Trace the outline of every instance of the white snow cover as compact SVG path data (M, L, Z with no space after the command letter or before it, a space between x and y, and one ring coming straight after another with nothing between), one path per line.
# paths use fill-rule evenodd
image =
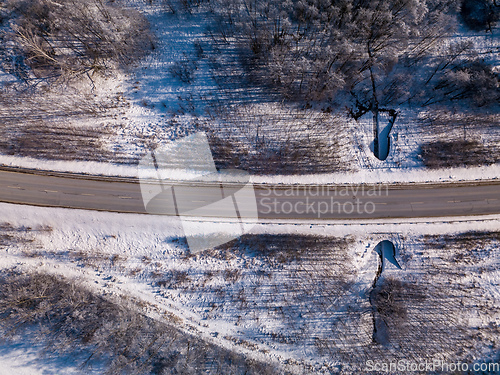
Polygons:
M34 231L26 231L35 241L1 248L0 267L14 267L27 271L44 271L82 279L87 287L99 293L131 296L146 302L150 308L147 314L158 318L165 310L182 319L182 328L222 345L266 361L304 358L306 349L254 341L260 350L255 351L236 344L225 336L251 340L259 329L244 316L239 324L234 311L225 311L217 316L207 317L203 305L203 296L192 297L176 290L159 293L153 286L155 281L148 275L131 276L130 271L143 268L163 275L171 270L184 271L191 275L212 270L219 271L227 267L238 269L248 267L237 259L222 260L203 256L199 261L185 258L186 246L173 240L183 237L180 219L162 216L125 214L24 206L0 203L0 223L7 223L15 227L30 227ZM206 62L201 62L191 88L177 82L167 74L172 62L194 52L193 39L203 37L203 17L165 16L153 7L147 14L158 38L157 50L132 72L101 81L95 95L113 96L123 92L130 105L117 121L109 120L117 133L105 141L110 149L121 148L137 154L137 139L152 139L163 142L181 137L186 129L193 130L195 115L204 120L203 107L204 97L215 87ZM346 158L353 161L355 172L289 176L251 176L252 183L294 184L442 182L496 180L500 177L500 165L440 170L425 170L415 154L422 140L438 139L414 128L414 113L398 117L392 135L395 146L385 163L375 160L369 149L372 132L371 120L364 118L350 125L349 148ZM500 214L472 218L462 217L402 220L342 221L328 222L319 220L306 224L280 221L254 226L253 234L314 234L353 239L348 249L359 290L365 290L373 280L376 256L371 249L382 239L403 237L410 242L423 235L460 233L468 231L498 231L500 227ZM137 178L137 166L131 165L76 161L57 161L0 155L0 165L41 170ZM10 347L0 351L0 374L79 373L71 364L47 364L37 358L37 348ZM470 36L481 51L491 49L498 40L498 27L492 36ZM500 275L497 271L491 279L474 279L485 291L498 298L498 282ZM92 256L108 256L122 255L121 269L92 262ZM91 259L83 268L66 255L81 251ZM267 317L263 324L270 332L278 326L277 321ZM184 112L193 99L199 113L191 115ZM483 140L497 139L495 134L480 134ZM178 128L167 121L173 116L178 120ZM478 318L471 312L464 312L471 321ZM3 74L0 78L4 83L12 78ZM143 257L151 257L151 264L145 265ZM22 252L41 253L31 258ZM227 222L227 228L238 224ZM191 98L193 92L200 94ZM151 179L156 177L152 170Z
M176 139L196 130L199 123L210 124L216 131L220 125L204 113L209 100L218 97L220 89L211 74L209 61L205 58L197 58L194 42L206 43L211 39L204 33L210 16L202 12L189 15L179 13L174 15L166 14L162 6L146 6L141 2L130 1L130 5L137 7L148 17L156 38L156 49L128 72L115 72L107 77L95 77L95 89L91 91L97 102L119 97L125 104L112 112L112 116L101 119L80 119L82 127L94 123L102 123L113 133L103 139L108 150L119 150L131 156L141 156L144 152L144 145L152 142L163 143ZM391 133L392 146L389 157L383 162L376 159L370 149L373 131L370 115L365 115L357 122L344 118L346 130L340 136L343 142L342 157L353 172L290 176L253 176L252 181L256 183L371 183L378 182L387 183L491 180L500 177L500 165L440 170L426 170L418 155L418 149L421 142L441 139L449 134L437 134L417 124L418 112L415 108L402 108ZM0 155L0 165L46 170L112 176L137 177L136 166L130 165L75 161L55 161L4 155ZM272 103L258 103L258 93L233 92L231 97L218 98L229 108L240 109L274 121L277 115L284 114L278 129L272 124L262 124L267 135L287 128L286 112L294 110L286 104ZM442 38L445 44L460 40L471 40L481 55L486 54L498 64L498 37L500 30L498 26L492 33L476 33L460 30L456 35ZM193 59L198 62L191 84L182 83L168 72L174 63L184 59ZM483 131L465 130L471 137L487 144L498 143L500 135L498 130L490 128ZM255 95L255 98L234 100L235 95ZM463 131L460 126L452 131L455 138ZM84 92L89 90L90 82L85 81L80 84L85 86ZM3 74L0 79L5 82L13 78ZM223 51L231 56L235 51ZM78 122L72 121L71 126L78 126Z
M278 175L268 176L251 176L250 181L254 183L289 184L326 184L365 183L369 184L378 183L410 183L447 182L490 180L498 180L500 176L500 164L487 166L428 170L421 168L410 168L398 169L384 168L351 172L324 174L282 176ZM138 178L138 170L136 166L93 162L71 161L52 161L12 156L0 155L0 161L4 166L24 168L42 171L54 171L118 177ZM151 170L149 178L156 178L156 171ZM185 177L190 173L186 172L172 177Z
M125 214L24 206L0 203L0 222L9 224L14 228L25 228L17 233L35 241L9 245L1 251L0 267L6 268L15 267L20 270L49 272L79 279L82 284L98 293L122 295L145 302L149 306L145 313L158 318L166 311L182 319L181 328L224 346L247 354L252 357L266 361L312 358L307 348L258 339L260 330L279 330L282 324L272 316L272 311L262 312L259 327L252 323L250 316L237 318L238 313L230 303L223 312L212 316L204 307L207 296L183 292L182 288L158 290L150 272L156 272L161 277L173 271L185 272L192 278L213 270L220 279L226 270L250 270L260 264L257 258L250 264L241 263L243 259L236 257L223 260L214 256L186 257L186 247L182 240L182 231L179 219L166 216ZM356 280L353 293L362 295L370 286L376 271L376 255L372 248L381 240L390 239L399 244L403 238L410 243L423 235L459 233L469 231L494 231L500 229L500 214L471 218L464 217L409 220L342 221L338 222L317 221L313 223L300 224L283 221L256 225L251 234L300 234L329 236L349 239L348 253L350 269ZM34 362L29 360L34 353L20 354L19 350L13 348L0 353L0 368L19 367L24 371L30 371ZM491 279L478 279L481 287L496 296L498 273ZM252 342L251 348L237 344L234 338ZM110 266L108 259L117 254L119 266ZM73 254L89 259L76 261ZM370 319L363 323L369 331ZM397 270L388 270L396 276ZM228 227L238 224L227 222Z

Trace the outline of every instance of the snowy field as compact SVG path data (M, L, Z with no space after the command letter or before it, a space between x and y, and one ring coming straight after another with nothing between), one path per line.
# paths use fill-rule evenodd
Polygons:
M297 105L277 101L257 88L248 89L239 79L244 75L235 52L227 46L214 45L208 30L213 16L202 7L191 14L185 12L169 13L161 6L131 2L147 16L154 34L155 50L129 70L86 78L40 97L19 98L19 103L13 97L2 110L7 120L2 130L6 145L0 155L0 165L117 176L136 177L135 163L148 149L197 131L210 131L231 146L229 153L250 155L245 162L235 164L255 175L254 182L279 182L284 181L321 183L328 182L412 182L454 180L495 179L499 176L498 163L492 166L463 168L446 171L425 169L418 149L423 143L439 140L474 140L487 147L497 147L500 141L497 113L486 114L492 126L482 126L466 116L447 111L420 111L406 104L399 108L400 112L390 135L392 146L387 160L381 161L373 157L373 126L370 113L357 120L350 119L342 108L326 114L321 108L300 109ZM498 36L500 31L498 27L491 34L467 32L461 29L457 35L443 39L441 50L445 51L451 42L468 41L474 44L475 52L484 57L498 69ZM323 159L322 166L307 168L319 161L315 159L286 171L281 164L263 173L254 166L274 163L274 151L280 155L295 152L296 147L309 144ZM292 164L305 157L299 153L291 156ZM2 74L3 82L12 82L12 76ZM270 150L271 154L258 151L262 148ZM39 113L33 112L31 108L39 108ZM328 158L336 161L328 165Z
M191 335L207 344L268 365L277 365L281 373L363 373L367 360L394 361L499 362L500 281L500 215L403 220L335 221L312 220L301 225L284 220L259 224L237 241L195 254L190 255L179 218L37 207L0 203L0 267L5 275L12 269L23 275L43 273L62 276L98 296L122 302L157 323L168 322L181 335ZM473 141L498 156L500 132L498 113L465 114L449 108L423 110L402 104L390 136L392 147L385 162L373 156L373 125L371 112L354 121L343 104L331 109L281 101L258 87L247 85L234 44L215 44L210 32L214 14L202 6L191 12L166 12L168 1L148 2L130 0L129 4L144 13L152 27L154 51L127 69L92 75L42 93L14 90L15 77L0 71L5 90L0 91L0 166L39 170L138 178L137 161L150 149L201 130L208 134L216 160L223 166L249 170L252 183L320 184L377 183L418 183L499 180L500 163L475 167L427 169L420 151L423 144L438 141ZM59 351L41 340L39 346L23 343L23 337L14 336L0 348L0 374L82 374L81 362L59 360ZM444 36L440 52L445 53L452 42L473 42L476 52L499 70L499 27L489 34L459 29L455 35ZM381 275L375 246L382 240L393 241L401 271L387 261ZM188 361L190 345L176 353ZM103 374L98 361L87 373ZM386 343L374 345L376 327L382 328L377 337ZM239 229L239 223L226 222L226 230Z
M78 279L78 284L104 296L123 296L140 306L140 312L157 319L168 316L184 331L257 360L275 363L294 372L338 369L361 368L367 358L421 360L438 356L442 359L470 361L493 360L491 349L497 346L496 328L500 317L500 306L498 302L499 216L491 216L471 221L466 218L441 218L431 222L425 220L359 223L347 226L342 223L289 224L285 221L256 226L253 231L234 243L194 255L189 254L178 219L158 216L104 213L0 204L2 223L0 229L1 267L24 272L45 272ZM373 328L369 294L377 272L378 257L373 250L378 241L390 239L397 247L396 257L403 270L387 264L377 284L383 293L392 293L394 305L382 305L379 310L388 317L388 333L391 343L386 353L371 344ZM0 361L11 366L29 367L36 348L29 355L14 346L0 353ZM426 335L430 340L420 341Z

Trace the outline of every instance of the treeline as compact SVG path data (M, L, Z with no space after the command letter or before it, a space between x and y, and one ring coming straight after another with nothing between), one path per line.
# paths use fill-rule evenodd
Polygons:
M455 32L459 21L473 15L468 9L472 1L446 0L283 0L258 1L254 0L210 0L209 4L217 17L212 33L218 43L235 45L252 82L269 88L289 100L333 102L341 93L350 97L354 104L353 112L360 114L390 106L394 107L406 102L422 105L458 101L463 105L481 106L495 104L499 98L499 77L486 62L474 54L474 47L469 43L452 43L448 50L443 50L443 40Z
M491 32L493 28L500 19L500 2L497 0L463 0L461 6L461 16L464 23L470 29L479 31L483 30L487 30Z

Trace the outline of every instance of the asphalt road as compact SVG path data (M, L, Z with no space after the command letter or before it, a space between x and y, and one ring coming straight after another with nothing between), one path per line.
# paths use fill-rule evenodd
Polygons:
M489 183L421 185L378 187L372 185L360 186L259 186L255 186L255 195L260 219L355 219L436 217L500 214L500 182ZM103 180L53 175L0 171L0 201L9 203L133 213L146 213L138 180ZM192 202L203 202L203 197L213 193L214 185L195 184L176 185L176 190L185 186ZM216 211L206 216L221 216Z

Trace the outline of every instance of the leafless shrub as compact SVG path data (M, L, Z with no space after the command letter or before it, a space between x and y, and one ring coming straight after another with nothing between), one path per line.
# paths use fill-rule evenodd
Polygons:
M56 358L65 359L80 366L83 371L96 365L103 366L106 374L119 374L213 373L218 372L238 374L274 374L277 370L274 366L264 365L180 331L168 321L178 323L178 319L166 318L165 322L154 320L136 311L135 307L120 300L110 300L94 294L70 281L59 277L46 274L22 274L12 270L2 272L0 280L0 332L3 340L25 345L44 346L46 359Z
M14 228L11 223L5 222L1 222L0 225L0 230L13 230Z
M22 250L21 253L24 257L31 258L38 258L43 256L44 254L43 252L35 250Z
M36 228L36 231L50 233L53 231L53 227L49 225L41 225Z
M9 244L13 241L14 238L15 237L9 234L1 234L0 237L0 246L5 246Z
M425 289L420 290L412 285L394 278L385 278L373 291L373 297L372 301L377 312L382 318L396 329L404 329L404 325L408 317L408 312L404 302L411 298L413 304L417 300L425 301Z
M133 277L134 277L141 272L142 272L142 268L138 267L134 268L129 271L129 275Z
M192 83L194 78L194 74L197 69L197 65L195 61L185 54L184 55L183 59L177 61L173 63L169 70L171 74L174 78L178 79L182 82L188 84Z
M113 64L125 66L145 54L152 46L152 40L149 31L149 26L144 16L134 10L125 8L117 2L105 2L100 0L68 1L37 0L33 1L17 0L8 0L6 6L10 20L11 30L5 37L9 42L4 45L15 45L8 53L19 54L37 79L70 78L86 73L103 71Z
M241 276L242 271L239 269L225 269L223 272L223 276L225 280L229 283L235 283Z
M127 260L127 256L122 254L113 254L110 258L111 265L117 265L118 263L122 263L126 261Z
M224 338L227 340L231 341L237 345L242 346L248 349L253 350L257 350L258 348L259 347L254 344L245 340L241 339L231 336L225 336Z
M0 246L5 246L23 244L28 244L34 242L35 240L32 236L28 235L34 230L30 227L23 226L15 227L11 223L4 222L0 224ZM37 230L44 231L46 228L42 226L35 229Z
M86 267L102 270L106 265L111 266L110 257L100 251L95 249L91 250L72 250L68 251L68 257L71 261L75 262L81 266Z
M164 276L164 272L156 270L152 270L150 274L151 278L156 279L160 278Z
M192 13L194 9L198 7L203 3L207 3L211 0L158 0L165 8L169 12L173 14L178 13L186 12L188 13ZM154 0L148 0L150 4Z
M183 288L187 287L186 283L187 284L191 282L191 278L189 276L188 272L184 271L176 270L171 270L162 275L166 278L157 282L157 286L168 288L170 289L175 288Z

